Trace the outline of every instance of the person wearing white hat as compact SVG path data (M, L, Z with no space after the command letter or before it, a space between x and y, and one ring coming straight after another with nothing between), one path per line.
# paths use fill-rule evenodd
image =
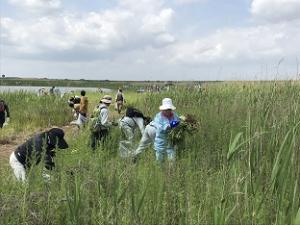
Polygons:
M174 160L175 158L175 152L174 148L168 140L168 135L171 129L175 127L179 124L180 120L176 112L174 111L176 108L173 104L171 99L169 98L165 98L162 100L162 104L159 108L161 112L157 113L154 119L154 125L156 128L156 135L154 141L154 148L156 155L156 160L161 161L163 161L165 153L166 153L169 160Z
M102 98L99 105L95 111L96 116L92 119L90 143L91 149L95 150L97 146L97 144L100 140L104 140L108 134L109 128L110 128L112 124L109 120L109 107L112 102L112 97L108 95L106 95L102 97Z

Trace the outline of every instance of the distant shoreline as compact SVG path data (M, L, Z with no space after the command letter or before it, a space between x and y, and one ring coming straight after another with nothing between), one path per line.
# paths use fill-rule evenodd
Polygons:
M135 89L149 85L155 84L161 86L168 84L191 84L200 83L200 81L142 81L121 81L99 80L86 80L82 79L80 80L58 79L52 79L40 78L42 79L34 78L28 78L6 77L0 79L0 86L29 86L50 87L54 86L61 87L78 87L85 88L83 87L98 88L103 88L116 89L120 88L131 89L131 88Z

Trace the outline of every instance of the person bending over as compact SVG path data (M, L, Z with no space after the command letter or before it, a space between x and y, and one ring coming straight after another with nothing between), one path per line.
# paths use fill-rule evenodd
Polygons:
M54 160L55 154L55 149L57 148L64 149L68 148L68 145L64 138L64 131L59 128L53 128L49 130L38 134L33 137L29 139L24 143L18 146L16 150L11 154L9 162L17 179L24 182L26 179L26 171L33 166L39 164L43 157L44 157L45 168L48 170L52 170L55 166ZM45 174L45 178L49 179L51 177L47 174Z

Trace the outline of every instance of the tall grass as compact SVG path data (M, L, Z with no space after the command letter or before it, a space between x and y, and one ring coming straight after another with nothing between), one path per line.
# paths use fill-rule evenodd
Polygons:
M60 126L65 125L67 121L71 119L71 111L66 103L67 98L62 98L54 96L45 96L39 97L36 95L28 92L20 91L15 93L1 93L1 99L4 99L7 104L8 104L10 112L10 122L8 126L0 130L0 139L3 140L9 136L19 134L23 132L32 132L37 129L41 129L47 127L56 126Z
M179 114L194 114L201 122L201 129L193 135L188 136L179 150L182 152L174 164L165 163L160 164L155 161L154 153L151 148L144 153L138 163L134 164L129 160L121 159L118 154L119 129L113 129L107 141L94 152L87 147L88 129L83 129L76 135L67 133L67 139L70 145L70 149L58 151L56 158L56 168L51 172L52 178L51 183L44 183L38 172L30 172L28 184L17 183L7 165L1 165L0 182L0 217L3 224L170 224L228 224L277 224L299 224L299 174L300 170L299 155L299 127L300 116L298 112L300 87L297 83L286 82L284 83L224 83L206 86L200 91L174 87L171 91L162 93L128 94L128 102L135 105L148 115L154 116L163 97L171 97ZM65 120L65 116L60 114L61 120ZM41 164L37 171L41 171Z

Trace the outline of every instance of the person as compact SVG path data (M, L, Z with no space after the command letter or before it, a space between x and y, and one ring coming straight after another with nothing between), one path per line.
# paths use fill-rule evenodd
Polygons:
M49 90L49 94L52 95L54 95L54 92L55 86L52 86Z
M171 129L175 127L179 124L180 120L176 112L174 111L176 108L173 104L171 99L169 98L165 98L162 100L162 104L159 108L161 112L157 113L154 119L154 124L156 128L156 133L154 143L154 148L156 156L156 160L161 161L163 161L165 153L166 153L169 160L174 160L175 158L175 151L174 147L168 140L168 135Z
M7 125L8 125L8 124L10 120L10 114L8 105L6 104L4 100L1 99L0 102L0 128L2 128Z
M54 95L58 96L63 97L63 95L59 88L55 88L54 91Z
M17 179L17 180L26 181L26 171L33 165L38 165L44 156L45 169L51 170L56 166L53 159L55 156L55 149L57 148L64 149L68 148L68 145L64 138L64 131L59 128L53 128L47 131L42 132L29 139L24 143L18 146L16 150L11 153L9 162ZM51 177L47 174L43 174L45 178L49 179Z
M80 115L81 115L86 118L87 117L88 107L88 98L84 95L86 95L86 91L84 90L81 91L80 104L79 111Z
M135 161L136 161L140 154L143 152L154 142L156 134L156 128L154 122L155 121L151 121L150 123L146 125L144 132L142 133L142 137L137 148L133 153L134 162Z
M96 149L99 142L100 141L104 141L108 134L110 128L112 124L109 120L109 107L112 101L112 97L108 95L104 95L100 101L100 103L96 108L95 112L96 116L95 116L91 119L91 123L90 127L91 131L90 140L90 147L94 150Z
M132 152L132 147L134 136L134 135L136 128L139 128L140 133L143 134L144 132L145 127L145 123L149 123L150 118L149 117L145 117L141 111L133 107L128 107L126 110L125 116L120 119L119 124L121 131L126 140L121 140L119 144L119 147L121 155L125 157L125 153L126 155L130 152Z
M119 114L120 114L123 106L126 101L125 100L124 95L121 88L119 88L115 98L116 106L116 108Z
M40 88L38 91L37 95L40 97L42 96L46 96L48 94L46 89L44 88Z
M80 97L78 96L73 96L68 100L68 104L71 108L75 108L73 107L77 104L80 104Z
M76 106L75 108L76 104L74 105L75 113L78 109L78 116L77 120L71 122L71 124L76 124L74 125L80 126L86 123L87 121L88 103L88 98L85 96L86 94L85 90L82 90L81 93L79 106L77 109Z
M144 118L145 118L142 112L139 110L133 107L128 107L126 110L125 116L122 117L119 122L119 126L122 132L122 133L128 141L132 141L134 137L134 132L136 128L139 128L141 135L144 131Z
M79 114L80 101L80 97L78 96L72 96L68 101L69 108L70 106L72 109L73 114L74 112L74 117L77 118L78 118Z

